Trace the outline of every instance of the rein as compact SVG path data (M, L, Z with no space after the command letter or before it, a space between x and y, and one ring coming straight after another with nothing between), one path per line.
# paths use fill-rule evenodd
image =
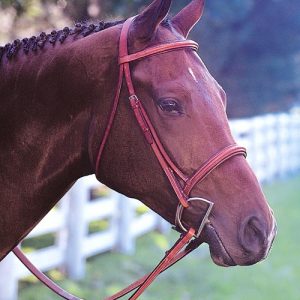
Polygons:
M130 63L152 55L165 53L171 51L186 49L197 51L198 45L193 41L187 40L158 45L132 54L128 54L128 34L130 26L134 18L129 18L123 25L120 37L119 46L119 77L115 96L104 134L98 152L96 163L96 177L99 172L100 163L105 146L111 130L118 106L124 76L129 94L129 102L138 124L141 129L146 140L150 146L169 181L178 199L178 205L175 220L176 229L183 232L172 248L166 252L164 257L151 273L145 276L118 293L105 299L112 300L118 299L132 291L136 290L129 299L137 299L159 274L167 269L195 249L201 244L200 235L204 227L209 221L208 219L213 206L213 202L199 197L188 198L194 186L208 176L214 169L227 160L237 155L242 155L246 157L246 149L235 144L229 145L211 157L190 176L183 174L175 165L165 150L141 102L135 92L130 70ZM54 283L34 266L21 251L17 246L13 252L28 269L34 275L42 282L58 295L67 300L81 300L78 298L68 293ZM198 228L186 228L183 224L182 220L184 209L188 208L193 201L198 201L205 205L206 209L205 214Z

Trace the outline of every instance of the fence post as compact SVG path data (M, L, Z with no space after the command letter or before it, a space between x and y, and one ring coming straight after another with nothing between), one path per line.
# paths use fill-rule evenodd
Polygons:
M135 242L133 237L131 233L131 225L133 221L135 212L134 211L132 203L132 200L128 198L123 195L119 194L118 199L118 213L119 211L118 225L117 250L125 254L134 254L135 248Z
M284 178L288 175L289 155L288 137L289 135L289 116L285 113L281 113L278 118L280 142L279 147L279 153L280 159L278 159L278 163L280 164L279 174L280 178Z
M300 112L296 113L295 111L292 115L294 122L294 132L295 138L294 145L296 162L295 163L295 171L299 171L300 169ZM297 110L300 111L300 108Z
M82 279L85 275L85 257L83 252L84 238L86 234L87 230L87 226L85 220L85 205L89 198L89 190L86 186L83 180L78 180L69 192L69 206L67 224L68 230L65 261L66 263L66 270L69 277L73 280L78 280Z
M18 281L16 269L16 257L11 253L6 256L7 257L0 262L0 300L17 300L18 296Z
M62 264L58 268L63 272L67 271L66 270L66 254L68 243L68 225L69 207L69 203L70 197L69 193L66 193L61 199L58 205L59 209L61 213L61 217L63 221L62 227L55 234L55 243L56 245L64 256L64 260Z

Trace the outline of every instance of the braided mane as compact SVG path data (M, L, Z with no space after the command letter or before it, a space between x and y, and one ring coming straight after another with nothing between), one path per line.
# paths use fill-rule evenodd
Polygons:
M58 42L61 44L70 36L73 36L73 40L79 39L114 26L120 24L124 23L124 19L112 22L107 22L101 21L95 25L94 23L88 24L85 22L81 22L75 23L74 28L66 27L59 31L54 30L49 33L42 32L37 36L33 36L29 38L17 39L12 42L13 43L8 43L4 46L0 46L0 64L3 56L5 56L9 60L11 59L22 49L25 54L27 54L31 51L36 52L40 49L43 49L47 43L54 45ZM161 23L162 26L169 28L172 26L170 20L167 16Z
M10 60L22 49L25 54L27 54L31 51L36 52L40 49L43 49L47 43L54 45L58 42L61 44L66 40L68 36L73 36L74 40L76 39L85 37L92 34L103 30L122 23L125 21L105 22L101 21L96 24L88 24L85 22L76 23L73 28L66 27L59 31L54 30L50 33L41 32L38 36L33 36L29 38L17 39L12 42L13 43L8 43L4 46L0 46L0 63L4 55Z

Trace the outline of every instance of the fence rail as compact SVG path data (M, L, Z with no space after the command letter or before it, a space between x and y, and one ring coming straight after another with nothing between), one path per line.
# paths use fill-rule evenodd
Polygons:
M126 253L134 253L135 239L147 232L154 230L167 231L170 226L152 211L147 211L141 214L137 212L141 206L136 200L129 199L113 191L108 192L106 196L90 201L91 189L101 185L92 175L79 180L60 202L59 206L52 210L30 234L27 238L32 238L51 233L55 233L55 242L51 246L28 253L28 257L39 269L46 271L58 267L63 267L69 277L75 280L82 278L85 273L85 261L89 257L112 249ZM248 150L248 161L261 182L269 182L278 177L284 177L300 170L300 115L288 114L268 115L247 119L231 120L230 125L234 136L238 144L245 146ZM11 254L0 263L0 300L17 300L17 292L18 280L28 275L28 271ZM89 233L89 224L96 220L105 220L107 227L100 231L93 233Z

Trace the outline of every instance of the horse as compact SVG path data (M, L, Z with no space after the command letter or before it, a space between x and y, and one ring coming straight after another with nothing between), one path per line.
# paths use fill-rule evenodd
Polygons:
M47 214L78 178L93 174L105 185L129 197L140 199L146 205L176 227L179 232L201 227L195 236L199 244L208 243L213 263L222 266L249 265L254 264L266 258L276 234L276 221L256 177L245 159L245 151L237 146L231 134L226 113L226 95L223 89L212 76L196 52L197 44L186 39L191 29L201 18L204 8L204 0L193 0L173 17L168 16L172 0L153 0L148 7L128 22L120 21L95 24L77 24L73 27L9 43L0 49L0 92L1 98L0 121L0 259L4 258L36 225ZM126 24L125 46L118 42ZM210 210L203 221L207 203Z

